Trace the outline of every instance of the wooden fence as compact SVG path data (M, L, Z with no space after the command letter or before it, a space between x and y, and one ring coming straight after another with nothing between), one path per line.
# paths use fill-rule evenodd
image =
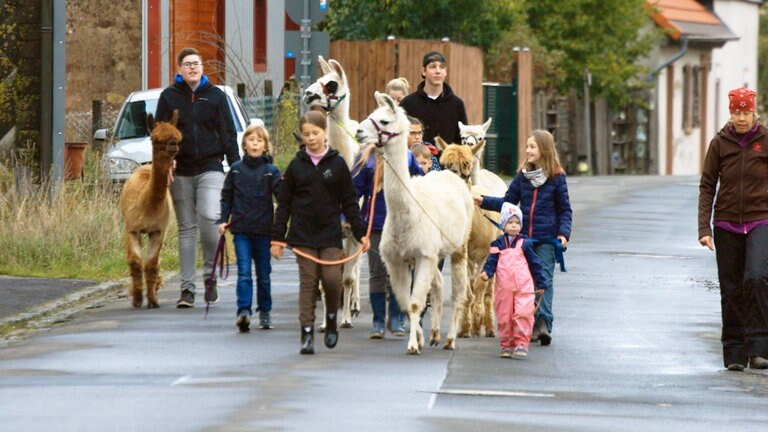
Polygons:
M335 41L330 44L330 58L337 60L345 70L350 86L350 117L359 121L367 117L377 106L373 96L375 90L383 91L387 82L395 77L404 76L411 84L411 92L415 91L421 81L422 57L431 50L438 50L446 57L448 74L446 81L457 95L465 102L469 124L483 123L483 64L482 53L479 48L466 46L456 43L427 40L414 40L405 39L390 41Z

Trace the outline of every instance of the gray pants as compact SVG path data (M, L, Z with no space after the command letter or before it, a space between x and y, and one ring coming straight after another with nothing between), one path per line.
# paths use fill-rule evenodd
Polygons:
M194 176L182 176L176 177L170 188L179 232L178 239L181 290L189 290L194 293L195 289L194 279L196 271L198 229L202 242L203 264L203 278L209 276L212 271L214 254L218 244L219 236L215 222L220 217L220 200L225 174L221 172L212 171Z

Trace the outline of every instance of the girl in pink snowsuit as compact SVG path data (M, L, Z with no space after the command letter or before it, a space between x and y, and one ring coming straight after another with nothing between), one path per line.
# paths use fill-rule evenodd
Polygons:
M540 260L536 254L530 241L519 234L522 226L522 213L518 206L504 202L501 211L501 223L504 233L491 244L490 252L480 277L484 282L496 275L494 294L494 307L498 325L498 334L500 339L501 357L522 359L527 356L534 320L535 302L535 286L543 286L544 282Z

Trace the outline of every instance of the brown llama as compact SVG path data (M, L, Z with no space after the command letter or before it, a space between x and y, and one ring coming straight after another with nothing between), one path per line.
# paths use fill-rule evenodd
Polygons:
M160 252L171 215L171 201L168 195L169 174L182 137L181 133L176 127L179 112L175 109L170 122L155 122L152 114L147 114L147 124L151 132L152 150L152 163L138 168L125 183L120 200L120 209L124 219L124 244L127 262L130 269L132 305L137 308L141 307L143 302L143 278L146 283L147 308L158 308L157 290L163 285L160 274ZM146 258L142 260L142 234L147 234L149 243Z

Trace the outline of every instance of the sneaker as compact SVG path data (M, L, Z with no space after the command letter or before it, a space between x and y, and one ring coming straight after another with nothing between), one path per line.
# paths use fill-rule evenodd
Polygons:
M512 348L507 347L503 347L501 350L500 357L503 358L512 358L513 354L513 352Z
M177 302L177 308L194 308L195 296L193 292L189 290L182 290L180 298Z
M532 334L531 337L530 342L539 342L540 335L540 331L538 326L534 326L532 330Z
M245 309L239 311L237 317L236 321L236 325L239 329L240 332L248 332L250 329L250 312Z
M745 366L741 364L736 363L732 363L727 366L727 370L730 371L736 371L740 372L744 370L745 368Z
M270 315L270 312L266 311L260 311L259 314L259 328L262 329L272 329L273 327Z
M215 279L212 280L207 278L205 280L205 293L204 298L207 303L212 304L218 303L219 299L219 295L217 289L217 283Z
M520 345L518 346L517 346L512 354L512 358L519 359L524 359L527 357L528 351L524 346Z

